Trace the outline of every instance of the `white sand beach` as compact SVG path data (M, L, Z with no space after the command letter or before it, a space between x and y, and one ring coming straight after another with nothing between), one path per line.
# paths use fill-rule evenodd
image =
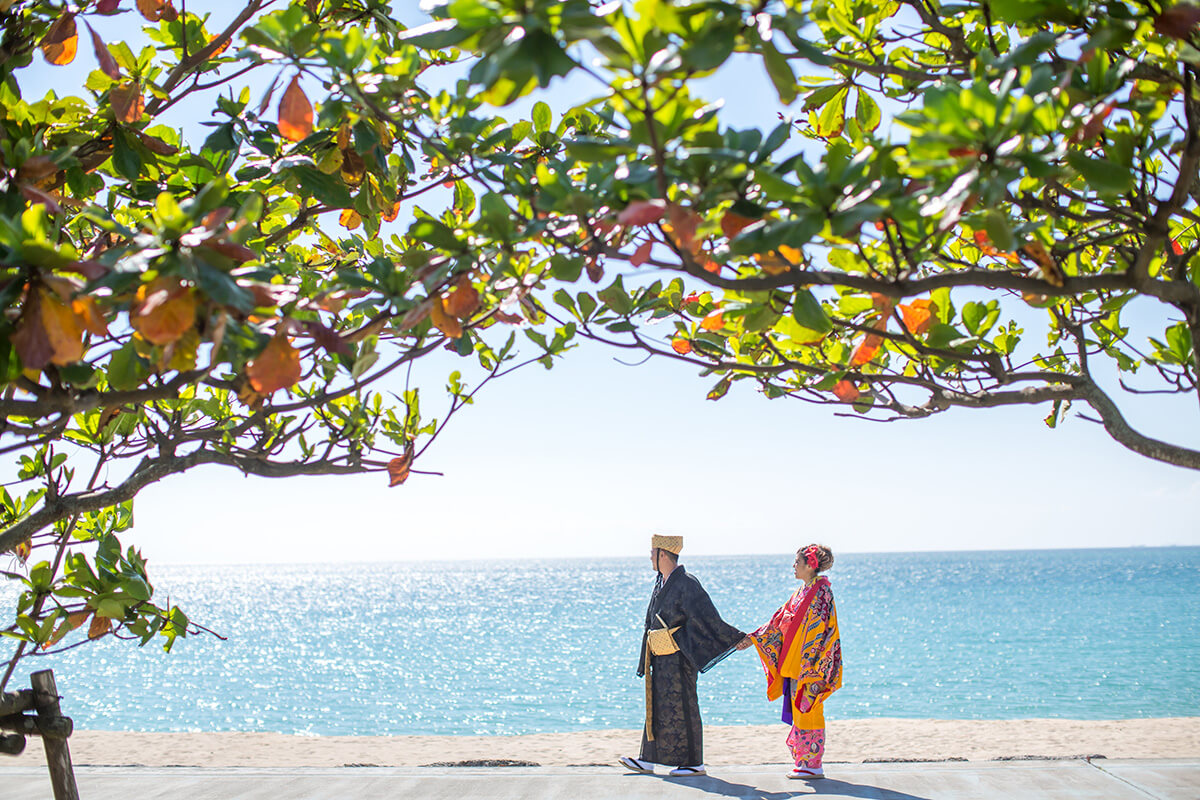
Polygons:
M629 730L509 736L295 736L270 733L157 733L78 731L69 739L73 760L76 765L109 766L275 767L412 766L480 760L509 760L547 766L610 764L620 755L637 753L640 732ZM990 721L887 719L829 720L826 762L965 759L973 761L1028 757L1068 758L1085 755L1102 755L1112 759L1200 758L1200 717L1086 721L1049 719ZM788 759L784 739L787 729L783 724L762 726L712 726L705 729L706 761L713 765L785 763ZM31 738L24 753L16 758L0 755L0 766L37 766L45 763L41 742Z

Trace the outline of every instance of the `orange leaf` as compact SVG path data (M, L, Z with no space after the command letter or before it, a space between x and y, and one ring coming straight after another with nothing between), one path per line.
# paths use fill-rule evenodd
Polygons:
M99 309L95 297L84 297L72 301L71 309L87 331L97 336L108 336L107 322L103 314Z
M96 615L93 617L91 625L89 626L88 635L88 639L98 639L109 633L111 629L112 622L109 618Z
M70 306L66 305L52 292L39 290L41 306L41 319L53 352L50 361L56 365L63 366L79 361L83 357L84 349L82 339L83 329L80 320Z
M874 358L882 342L882 337L877 334L868 334L854 352L850 362L852 366L859 366L867 363Z
M298 382L301 376L301 368L299 351L292 347L286 336L281 333L274 336L264 350L246 365L246 374L249 379L251 387L258 393L268 395L279 389L287 388Z
M394 458L389 461L387 467L389 478L389 487L393 487L405 482L409 475L413 457L411 452L403 456Z
M401 209L401 205L400 201L396 201L393 205L391 209L382 213L383 220L390 223L396 219Z
M118 121L130 124L137 122L142 117L145 107L145 103L139 82L128 82L112 88L109 92L109 99L115 117Z
M432 324L444 334L450 338L459 339L463 334L463 330L460 322L447 312L445 301L440 298L435 298L430 308L429 315Z
M290 141L299 142L313 133L313 107L299 84L298 74L291 82L281 98L278 108L278 127L282 135Z
M121 74L120 69L110 52L103 41L85 19L92 41L94 51L100 70L113 79L119 79Z
M732 239L745 228L757 221L757 220L744 216L732 211L727 211L723 216L720 223L722 231L726 237Z
M929 298L915 299L910 305L901 304L899 306L904 324L913 335L922 335L927 333L934 319L937 308L936 304Z
M130 316L131 325L148 341L156 345L164 345L176 341L195 325L196 302L193 290L185 285L177 278L169 276L160 276L150 283L139 287Z
M667 205L665 201L657 199L646 201L636 201L630 204L617 215L617 222L623 225L635 226L643 226L651 224L661 219L665 214Z
M1177 239L1172 239L1171 244L1172 251L1176 256L1180 256L1184 253L1184 249Z
M1022 251L1036 262L1041 269L1043 278L1052 285L1058 287L1063 287L1065 277L1054 258L1047 250L1040 240L1032 239L1022 246Z
M45 60L49 63L55 65L66 65L73 61L77 52L78 38L74 14L67 13L57 19L46 32L40 44Z
M709 331L717 331L724 327L724 321L722 312L718 310L711 311L702 321L700 325L701 329Z
M362 218L353 208L348 208L343 210L339 217L339 223L348 230L352 230L358 227L362 224Z
M464 275L459 278L454 288L444 300L445 309L451 315L460 319L467 319L480 307L480 294L471 284L469 276Z
M844 402L853 402L861 395L858 389L850 380L842 379L833 387L832 391L838 398Z
M631 265L637 267L645 263L650 257L653 246L653 241L648 240L638 247L629 259Z
M692 352L692 345L688 340L681 337L677 337L672 340L671 345L675 352L681 355L686 355Z

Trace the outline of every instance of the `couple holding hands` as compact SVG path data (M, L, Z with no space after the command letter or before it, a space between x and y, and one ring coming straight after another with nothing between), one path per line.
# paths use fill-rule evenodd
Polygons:
M782 721L791 725L786 741L795 765L787 777L804 780L823 777L822 761L825 739L823 701L841 685L842 664L836 612L829 580L822 575L834 564L830 548L815 544L799 549L794 565L795 577L804 583L772 616L768 622L748 635L723 621L699 581L677 562L683 545L682 536L653 535L651 545L651 561L657 577L648 608L637 674L646 678L646 715L640 757L622 757L619 763L635 773L653 773L656 764L671 766L670 776L705 776L701 721L697 693L697 677L734 651L755 647L767 676L767 700L783 699Z

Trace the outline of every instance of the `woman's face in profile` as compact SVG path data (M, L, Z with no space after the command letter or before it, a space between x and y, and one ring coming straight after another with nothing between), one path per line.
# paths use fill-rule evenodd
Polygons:
M797 551L794 563L794 572L796 578L808 582L814 576L815 572L807 564L802 551Z

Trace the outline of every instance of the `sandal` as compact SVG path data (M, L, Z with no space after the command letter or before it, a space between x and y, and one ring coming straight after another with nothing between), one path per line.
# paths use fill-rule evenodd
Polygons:
M810 768L795 767L786 774L789 779L820 779L825 777L822 767Z
M654 774L654 765L648 762L644 762L638 759L631 757L619 757L619 763L632 772L643 774Z
M681 766L671 770L669 773L670 776L680 777L703 776L707 775L706 769L703 764L698 766Z

